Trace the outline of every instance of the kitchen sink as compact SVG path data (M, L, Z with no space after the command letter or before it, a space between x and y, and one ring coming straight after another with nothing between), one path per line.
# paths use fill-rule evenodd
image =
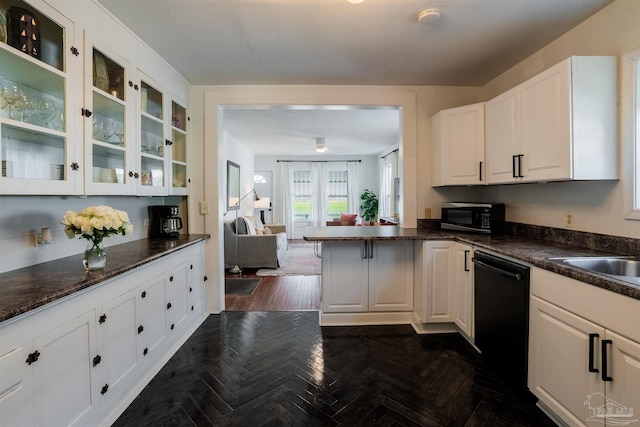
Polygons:
M640 285L640 260L627 257L571 257L567 258L550 258L551 261L564 264L596 273L611 276L616 279L626 281L636 285Z

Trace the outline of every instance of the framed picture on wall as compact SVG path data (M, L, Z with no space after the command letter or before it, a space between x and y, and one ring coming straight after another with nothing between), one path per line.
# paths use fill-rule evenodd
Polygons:
M227 211L237 210L239 209L240 191L240 166L232 161L227 161Z

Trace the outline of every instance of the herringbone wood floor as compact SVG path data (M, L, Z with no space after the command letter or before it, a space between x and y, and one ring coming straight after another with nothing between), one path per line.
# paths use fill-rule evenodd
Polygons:
M180 349L116 422L115 426L315 426L337 425L354 426L547 426L553 425L535 406L529 394L515 392L482 369L477 355L458 334L420 336L410 326L318 327L318 312L300 312L225 312L220 315L211 315Z

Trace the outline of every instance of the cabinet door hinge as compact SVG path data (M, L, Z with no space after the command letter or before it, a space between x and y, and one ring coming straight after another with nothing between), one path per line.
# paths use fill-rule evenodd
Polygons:
M101 357L100 355L96 355L93 359L93 367L97 366L101 361Z
M107 317L106 314L104 314L99 317L99 324L104 324L102 323L106 322Z
M89 110L84 108L81 108L81 114L83 117L87 117L87 118L91 117L92 113L93 112Z
M71 53L75 56L79 56L79 51L75 46L71 46L70 49Z
M26 360L26 362L29 366L30 365L38 360L40 355L39 351L36 350L35 352L29 354Z

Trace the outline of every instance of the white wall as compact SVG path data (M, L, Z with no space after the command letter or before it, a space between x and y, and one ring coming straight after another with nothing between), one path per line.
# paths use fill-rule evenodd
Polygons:
M227 197L227 187L226 164L227 160L234 162L240 166L240 197L245 196L253 187L254 159L253 151L247 146L226 132L223 132L224 173L223 180L224 197ZM253 215L253 198L248 195L240 204L238 212L238 216ZM225 221L234 219L236 215L236 211L229 211L224 217ZM226 203L223 210L227 211Z
M64 257L82 253L86 245L85 239L68 239L64 232L64 227L60 222L68 210L79 211L87 207L97 205L107 205L127 212L134 227L133 234L125 236L111 236L103 241L106 247L148 237L148 227L144 225L148 217L147 205L185 205L182 197L106 197L98 196L84 197L62 196L1 196L0 201L0 273ZM52 244L34 247L34 233L44 227L50 228L52 236ZM80 263L76 268L83 269ZM180 211L181 216L186 212Z
M491 186L483 190L482 199L486 201L503 202L507 204L507 219L511 221L554 227L565 228L564 221L567 213L574 214L575 230L577 230L636 238L640 238L640 222L624 219L623 204L623 181L600 182L594 181L538 184ZM640 48L640 0L618 0L613 3L492 81L482 89L487 100L515 86L569 56L576 55L622 55L627 52Z

